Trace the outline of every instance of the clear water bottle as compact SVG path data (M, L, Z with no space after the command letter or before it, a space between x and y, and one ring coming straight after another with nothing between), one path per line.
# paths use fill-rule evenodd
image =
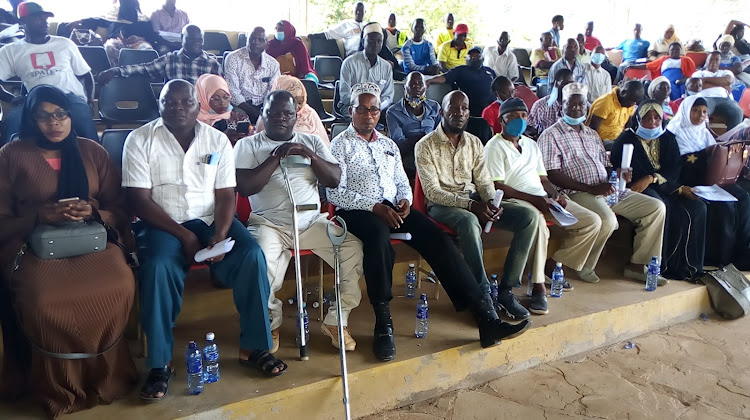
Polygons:
M528 273L527 284L527 290L526 292L527 296L531 297L532 295L533 290L532 277L532 273L530 272Z
M305 343L309 343L309 318L305 302L303 302L303 317L305 337ZM298 347L302 344L300 343L299 330L299 317L296 324L297 328L296 332L296 344Z
M412 262L411 264L410 262L408 270L406 274L406 291L405 296L408 298L415 298L417 276L415 266Z
M492 274L490 280L490 295L494 304L497 304L498 298L499 288L498 281L498 277L496 274Z
M658 283L658 278L660 275L660 266L659 257L654 256L648 266L648 270L646 284L646 291L655 291L657 287Z
M187 373L188 391L190 395L198 395L204 390L204 383L202 359L202 354L195 341L190 341L186 355Z
M617 204L619 200L619 196L618 189L619 179L617 175L617 171L612 171L612 172L609 178L609 182L614 189L613 193L607 196L606 200L608 205L612 206Z
M417 307L416 321L415 336L418 338L425 338L427 334L428 330L428 307L427 298L426 294L421 294Z
M212 332L206 333L206 345L203 349L204 367L204 383L212 383L216 382L220 379L219 362L219 353L218 348L214 341L216 335Z
M562 296L564 281L564 275L562 267L562 263L557 262L555 268L552 273L550 297L560 297Z

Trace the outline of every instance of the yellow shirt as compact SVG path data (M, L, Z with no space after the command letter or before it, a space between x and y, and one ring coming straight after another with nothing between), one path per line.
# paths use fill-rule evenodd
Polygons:
M449 69L466 64L466 58L468 51L472 46L470 43L466 42L464 48L459 51L454 47L451 46L451 40L440 45L437 50L437 58L439 62L446 62L447 69Z
M453 29L444 29L438 33L435 45L441 45L446 42L453 40L454 33Z
M540 48L534 49L531 54L530 59L531 64L535 69L535 75L539 77L547 77L550 69L541 69L537 67L537 63L541 61L555 61L559 60L562 56L561 50L556 47L553 50L554 52L545 51Z
M597 132L602 140L615 140L623 130L628 119L635 113L636 107L625 107L621 106L618 98L620 88L616 87L608 94L602 96L595 100L591 107L586 124L590 125L592 114L603 119L603 120Z

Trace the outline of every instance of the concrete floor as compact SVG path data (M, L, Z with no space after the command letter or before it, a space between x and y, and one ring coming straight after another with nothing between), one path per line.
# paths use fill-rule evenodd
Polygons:
M471 389L451 392L434 399L399 409L370 416L364 420L413 420L590 419L680 419L750 419L750 359L747 352L750 344L750 318L727 322L710 313L708 321L695 320L643 335L632 340L636 345L631 349L625 348L625 342L512 374Z

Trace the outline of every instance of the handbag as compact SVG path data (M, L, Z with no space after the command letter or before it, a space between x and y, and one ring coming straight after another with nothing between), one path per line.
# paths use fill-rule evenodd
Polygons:
M701 277L700 281L705 284L709 293L711 305L714 310L725 319L736 319L747 315L750 310L750 282L734 265L730 264L717 270L708 271Z
M57 225L41 224L36 226L29 236L30 247L37 257L43 260L68 258L102 251L106 249L107 239L107 231L104 225L95 221L82 221L65 223Z
M720 143L710 146L706 149L707 164L704 181L704 185L726 185L735 183L748 162L748 158L750 155L750 145L745 144L741 153L733 153L730 146L739 143L744 143L744 140Z

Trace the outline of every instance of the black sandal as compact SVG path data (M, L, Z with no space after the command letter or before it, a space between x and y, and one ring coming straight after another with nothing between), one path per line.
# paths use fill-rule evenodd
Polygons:
M141 390L140 398L145 401L150 402L156 402L160 401L166 397L168 392L170 382L175 376L175 370L168 366L161 368L155 368L151 369ZM163 393L162 397L153 397L158 393ZM150 397L144 396L146 395L153 395Z
M285 372L288 367L283 361L274 357L269 351L263 350L256 350L251 353L248 360L238 359L240 365L244 367L251 367L256 369L265 375L271 377L279 376ZM277 368L280 369L276 372L272 371Z

